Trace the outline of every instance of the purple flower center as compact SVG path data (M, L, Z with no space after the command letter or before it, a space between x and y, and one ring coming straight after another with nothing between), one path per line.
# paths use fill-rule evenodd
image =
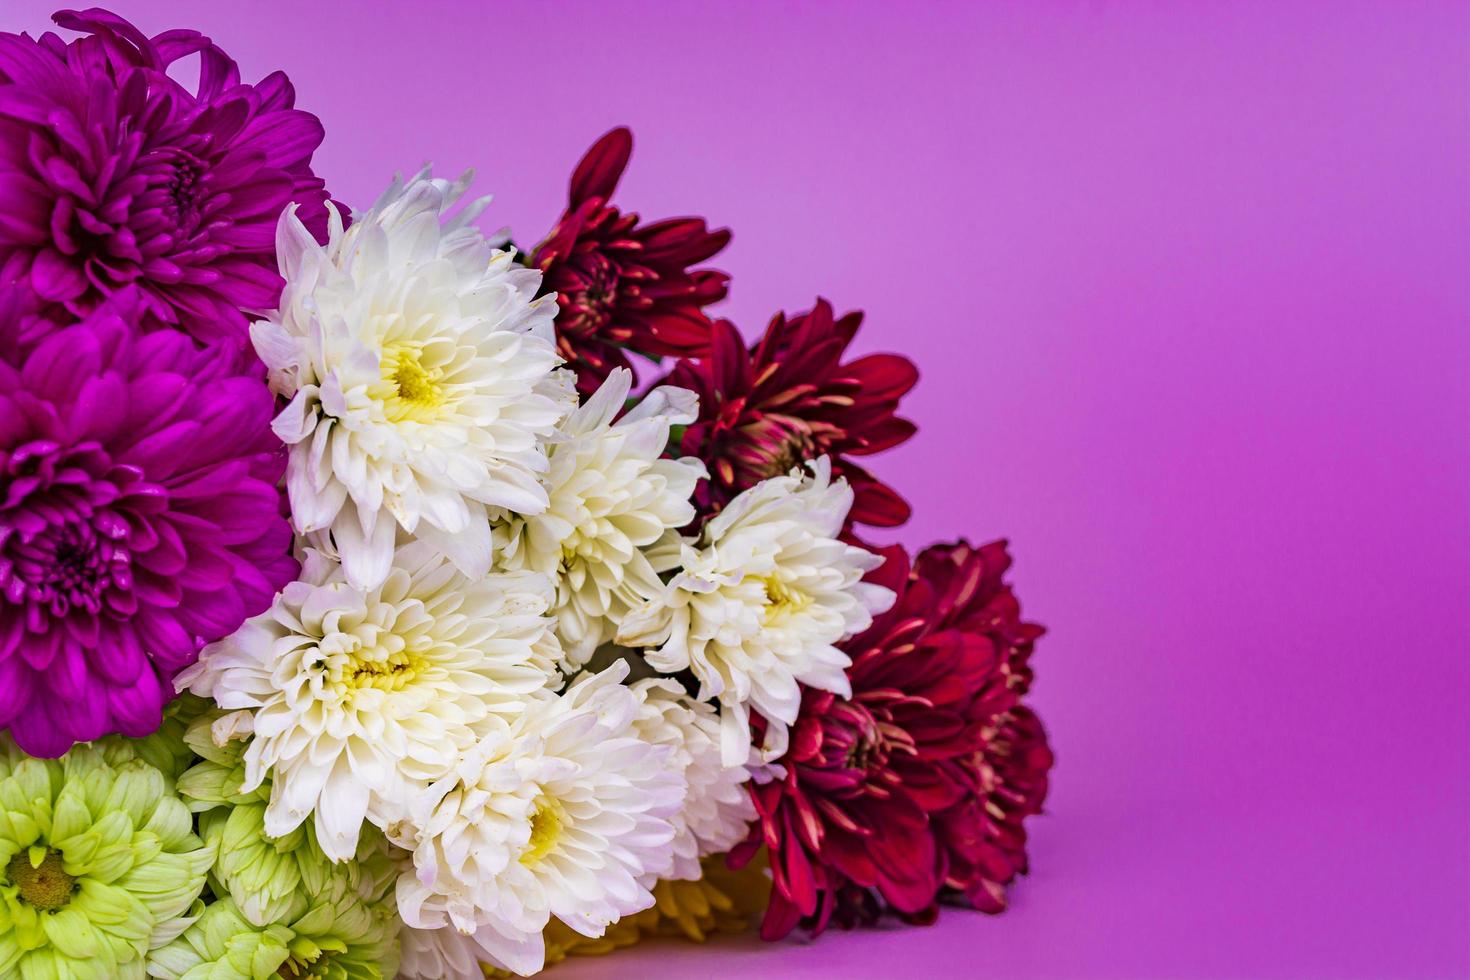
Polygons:
M105 540L99 540L92 526L74 524L50 528L32 541L20 543L12 549L17 576L16 587L26 586L31 600L47 606L55 618L66 617L74 606L96 615L101 609L101 597L106 590L115 586L127 588L130 583L127 550Z
M195 157L183 151L177 151L166 185L169 195L165 210L176 226L181 228L194 223L197 217L196 204L203 195L203 177L206 171L205 165Z
M47 619L62 620L76 613L95 617L115 608L126 609L133 582L127 523L114 507L126 494L147 488L134 468L114 466L96 443L66 451L49 442L33 442L12 453L0 476L0 594L11 604L26 607L27 628L34 632L44 631Z

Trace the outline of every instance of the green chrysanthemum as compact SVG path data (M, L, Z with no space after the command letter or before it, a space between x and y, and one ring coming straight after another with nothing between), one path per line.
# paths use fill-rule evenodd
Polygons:
M172 781L123 741L77 746L59 760L41 760L24 755L8 738L0 738L0 976L36 980L137 980L145 975L144 958L148 951L174 939L192 921L186 914L200 894L215 853L194 834L189 809L175 796Z
M397 969L396 919L390 903L365 904L341 877L332 879L326 893L314 898L310 909L293 918L264 926L251 924L231 897L214 902L178 939L150 955L149 975L160 980L265 980L277 978L324 978L328 980L381 980L395 976Z
M378 980L396 974L398 921L391 894L397 871L380 832L363 833L357 860L333 864L320 849L309 822L278 839L267 836L264 824L270 784L242 793L249 715L213 709L196 716L181 736L199 760L179 777L179 793L199 818L200 835L219 855L208 876L217 901L175 941L149 956L149 974L162 980L204 980L324 977L336 980Z
M250 715L244 712L227 713L217 708L209 708L191 717L181 734L181 741L196 758L193 765L179 777L179 789L193 812L204 812L214 808L252 802L267 802L269 797L269 782L253 792L241 792L245 777L244 752L248 743Z
M109 738L108 742L123 745L140 758L161 771L172 781L178 779L180 775L198 760L192 747L185 742L184 736L190 725L211 707L211 702L185 692L165 708L161 727L154 734L138 739Z
M216 893L232 897L247 920L258 926L299 917L310 907L314 897L332 892L338 881L365 902L374 903L383 900L394 879L384 848L381 834L364 832L356 861L333 863L323 854L309 830L298 828L282 838L270 838L264 831L265 804L251 803L211 811L200 816L200 834L207 843L217 848L218 860L210 875Z
M381 834L370 827L361 836L357 860L334 864L320 849L309 822L278 838L267 836L264 824L270 785L242 794L244 734L232 728L239 715L213 710L196 717L182 738L202 758L179 779L179 793L199 816L199 835L216 850L218 857L209 877L215 894L232 897L239 915L256 927L293 920L307 913L313 897L328 893L339 878L367 904L383 901L396 875Z

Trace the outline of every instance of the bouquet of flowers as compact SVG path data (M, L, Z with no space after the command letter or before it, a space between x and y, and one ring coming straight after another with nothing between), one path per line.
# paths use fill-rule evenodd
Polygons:
M466 199L470 176L398 179L362 211L334 202L310 165L324 131L279 72L251 85L212 40L188 29L147 36L116 15L97 9L55 15L68 36L0 34L0 976L42 978L480 977L504 970L528 976L570 952L602 952L650 935L704 936L755 924L766 939L891 916L922 924L947 902L997 912L1026 860L1024 820L1042 807L1052 755L1026 698L1036 626L1020 619L1005 544L870 548L861 529L903 524L908 504L858 461L908 439L915 427L896 413L918 374L901 355L846 356L861 319L827 305L773 319L755 346L705 310L726 295L728 276L704 266L730 239L694 217L647 223L611 203L632 144L623 128L601 137L573 173L566 212L529 252L476 226L486 201ZM169 69L197 56L197 82L175 81Z

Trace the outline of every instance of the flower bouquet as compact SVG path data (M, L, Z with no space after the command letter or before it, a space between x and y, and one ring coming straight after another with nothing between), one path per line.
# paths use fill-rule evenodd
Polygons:
M449 977L534 973L569 953L607 951L649 935L704 936L756 925L765 939L894 917L923 924L946 902L997 912L1026 861L1024 819L1041 810L1051 758L1041 724L1024 703L1038 627L1020 619L1005 544L870 548L861 529L902 525L908 504L857 461L908 439L915 427L896 413L918 374L901 355L846 356L861 319L820 301L797 317L776 316L754 346L705 310L726 295L728 276L704 266L730 238L692 217L648 223L610 203L632 148L626 129L602 136L573 173L567 210L540 244L525 252L475 224L487 202L424 169L358 211L333 201L310 163L324 132L279 71L251 85L211 39L184 29L151 36L97 8L55 15L68 36L0 34L0 977L26 978ZM169 70L197 57L197 81L177 82Z

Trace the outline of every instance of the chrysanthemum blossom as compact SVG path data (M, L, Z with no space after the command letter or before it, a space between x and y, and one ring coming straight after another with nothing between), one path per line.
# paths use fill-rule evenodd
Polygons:
M398 879L398 905L406 924L419 930L452 927L474 938L486 961L528 976L542 967L545 953L542 931L553 916L584 935L597 936L620 917L651 906L654 881L670 869L674 821L685 794L684 776L671 762L672 748L648 743L637 734L638 699L622 683L628 668L621 662L596 675L584 675L559 697L531 703L508 731L495 731L462 757L452 772L421 798L421 807L409 824L415 838L398 842L413 848L415 871Z
M401 924L399 931L400 953L400 977L404 980L482 980L488 973L482 966L482 959L486 955L472 935L466 935L450 924L434 929L419 929Z
M171 941L193 921L185 915L202 891L215 852L193 833L191 815L164 775L118 743L76 747L58 761L29 757L0 735L0 977L93 979L142 978L147 953Z
M711 323L702 308L726 297L729 276L713 269L691 268L717 255L731 239L728 229L710 230L702 218L682 217L641 224L638 214L622 212L609 203L632 152L632 135L625 127L610 130L589 149L571 177L568 209L532 256L532 264L546 273L545 288L557 294L560 310L556 319L558 349L577 375L579 391L591 394L614 369L630 367L627 351L649 356L702 356L708 352Z
M311 816L322 850L336 861L353 856L365 818L382 825L398 819L418 790L440 776L487 731L502 730L535 698L543 696L557 654L546 614L551 594L549 582L532 574L508 574L469 579L427 545L416 542L398 550L388 575L379 588L363 591L347 583L341 566L309 551L301 579L286 586L270 610L246 623L236 634L205 649L198 664L178 681L225 708L251 710L253 737L245 754L245 792L273 778L265 829L273 837L283 836Z
M1051 759L1039 721L1020 701L1030 675L1026 662L1041 627L1022 621L1015 597L1002 578L1010 563L1003 541L976 548L963 544L926 549L911 567L901 547L887 549L887 563L871 576L897 591L898 601L866 631L843 645L852 654L850 697L808 689L779 776L753 788L759 828L731 855L738 864L763 848L770 854L773 888L762 931L766 939L779 939L801 922L818 932L833 918L846 926L890 911L912 921L932 921L940 896L958 898L992 913L1004 907L1005 885L1025 867L1023 819L1039 812Z
M141 333L139 296L132 290L117 294L78 323L20 337L25 322L10 315L13 297L0 297L0 722L31 755L58 756L73 744L116 732L140 738L158 728L174 675L193 661L200 647L227 634L269 605L276 590L295 576L290 534L277 485L285 464L283 448L268 428L273 402L261 379L236 368L239 351L201 347L173 330Z
M566 410L553 341L554 297L535 298L541 273L515 264L513 252L494 249L472 222L489 201L483 198L448 215L468 187L469 173L454 183L432 178L424 170L406 183L397 179L367 213L358 215L348 230L331 208L328 243L321 247L293 209L282 214L276 242L285 282L279 310L250 328L256 351L269 368L272 387L290 402L273 423L276 432L291 448L287 483L295 525L302 534L329 533L355 588L373 588L387 575L398 528L432 544L469 576L484 575L491 563L491 538L487 506L533 515L545 509L548 498L539 478L548 468L543 442Z
M393 980L398 974L397 922L390 902L369 902L345 886L341 878L334 878L324 892L302 901L303 910L261 926L242 914L234 898L225 895L208 905L196 919L184 920L188 926L177 939L153 953L148 962L149 976L161 980L267 980L312 977L359 980Z
M663 585L646 551L696 517L690 498L705 469L698 460L662 459L672 427L693 421L697 408L689 391L662 387L646 394L635 408L619 419L631 387L632 373L619 368L587 402L562 423L548 450L550 465L544 480L550 505L538 515L512 515L496 531L498 564L508 569L527 569L553 576L557 584L557 630L571 671L584 664L600 644L613 638L618 620L636 603L655 596Z
M757 344L748 349L735 327L725 320L714 323L710 355L698 361L683 360L670 375L667 383L690 389L699 396L700 418L685 430L680 444L683 454L704 460L711 475L699 492L702 511L718 510L737 494L765 478L786 473L791 467L825 454L832 459L833 473L846 479L855 491L849 523L885 526L904 524L911 507L892 489L857 464L856 458L870 456L903 443L916 431L913 423L897 415L901 399L919 379L914 363L899 354L877 353L842 362L863 320L860 311L836 317L829 302L819 299L812 311L792 317L776 315Z
M327 195L309 163L324 134L317 117L294 108L294 90L278 71L255 84L243 84L236 63L201 33L175 29L150 38L113 13L96 9L57 13L58 25L85 35L68 42L55 35L0 34L0 269L7 280L22 282L46 300L81 315L121 288L136 287L146 306L146 324L176 327L206 341L226 339L243 348L246 334L245 311L273 308L282 284L275 268L273 230L284 206L295 201L301 221L315 236L325 234ZM172 65L198 54L198 83L187 87L167 75Z
M962 793L957 803L930 816L943 867L945 894L992 914L1006 908L1008 885L1028 868L1026 820L1042 811L1054 759L1043 723L1023 699L1029 693L1033 675L1029 660L1043 628L1022 619L1019 602L1004 577L1012 562L1005 541L975 547L963 542L926 548L915 560L913 576L929 583L937 598L934 625L967 634L994 650L999 661L995 673L1014 698L1006 710L989 716L981 727L969 729L970 745L979 749L962 753L948 773Z
M869 626L874 615L891 605L893 592L863 580L864 573L882 563L881 557L838 540L854 496L844 480L833 481L826 457L788 475L765 480L733 499L695 538L682 541L674 575L656 597L634 608L621 622L617 643L647 648L647 662L667 674L690 669L699 683L698 700L718 699L721 710L722 757L726 766L745 763L750 748L750 711L758 712L768 722L762 754L769 759L784 752L787 727L797 719L802 684L846 696L848 656L835 645Z
M756 811L746 787L751 775L745 765L724 766L721 756L719 719L712 705L691 699L680 684L671 678L648 678L631 685L640 703L635 729L647 743L672 747L671 765L681 769L688 787L683 804L674 819L676 834L672 844L673 866L664 878L693 881L701 878L701 857L726 852L745 838Z

